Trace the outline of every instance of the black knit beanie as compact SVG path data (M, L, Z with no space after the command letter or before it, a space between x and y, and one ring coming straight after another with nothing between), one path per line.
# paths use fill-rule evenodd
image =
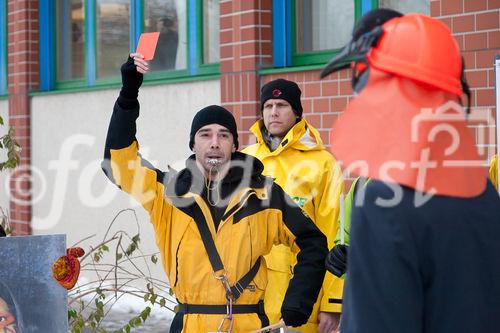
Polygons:
M207 125L214 124L218 124L228 129L233 136L235 148L238 149L238 136L236 123L233 115L226 109L220 106L216 105L211 105L199 110L193 119L191 127L189 146L192 151L194 144L194 138L197 131L201 128Z
M287 101L291 106L294 112L298 117L302 117L303 111L300 98L301 98L301 90L295 82L282 79L278 79L269 82L262 87L261 92L261 112L263 109L264 105L267 100L272 99L282 99Z

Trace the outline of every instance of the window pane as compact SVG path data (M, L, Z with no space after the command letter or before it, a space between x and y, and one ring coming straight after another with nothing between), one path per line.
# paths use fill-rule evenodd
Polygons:
M218 63L220 60L219 37L219 32L220 28L219 21L220 23L219 6L219 0L203 0L203 39L204 43L203 48L204 52L203 61L205 63Z
M338 0L296 0L296 18L297 22L296 33L296 52L300 53L341 48L350 40L350 36L354 25L354 1Z
M56 63L57 81L64 81L76 79L82 79L84 76L84 47L85 43L84 22L84 13L83 0L72 0L68 1L56 1L56 8L56 38L57 58Z
M152 70L162 70L183 69L187 68L187 43L186 0L144 0L144 32L150 32L159 31L160 34L154 58L150 63Z
M379 0L379 8L390 8L398 11L405 14L415 12L422 13L428 15L430 14L430 0Z
M100 78L120 75L120 66L125 61L130 50L130 0L96 0L96 37L97 69L97 77Z

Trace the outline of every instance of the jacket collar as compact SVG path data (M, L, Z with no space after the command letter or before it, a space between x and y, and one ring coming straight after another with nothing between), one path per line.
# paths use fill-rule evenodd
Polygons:
M265 183L265 177L261 175L264 167L260 160L252 156L239 152L234 152L231 157L231 164L228 173L221 182L222 187L229 193L234 191L242 184L248 184L252 187L263 188ZM169 174L167 186L167 195L172 196L182 196L189 192L200 194L204 191L205 183L205 178L201 171L196 164L195 156L193 153L186 161L186 167L178 172L172 169L169 170Z
M278 154L282 151L288 149L294 149L303 151L316 150L322 150L325 148L320 135L318 131L313 127L302 117L300 121L295 124L288 132L282 140L277 149L272 152L270 150L263 136L263 132L264 124L262 119L253 124L250 130L255 136L259 144L264 146L273 154Z

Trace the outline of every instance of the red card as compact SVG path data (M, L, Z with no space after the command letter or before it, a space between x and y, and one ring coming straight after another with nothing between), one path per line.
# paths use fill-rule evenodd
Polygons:
M152 60L154 57L154 55L157 43L159 36L160 32L151 32L149 33L142 33L140 37L136 52L141 54L144 56L144 60Z

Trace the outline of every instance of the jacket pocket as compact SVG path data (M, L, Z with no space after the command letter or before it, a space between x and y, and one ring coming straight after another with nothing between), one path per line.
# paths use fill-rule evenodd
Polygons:
M170 284L172 288L176 287L178 283L179 269L179 253L181 246L182 243L186 235L188 229L187 225L182 231L178 230L182 233L176 238L176 242L174 243L172 247L172 251L175 255L171 256L173 261L170 267L170 272L169 276L170 280Z
M292 273L291 269L292 265L292 259L294 255L291 251L290 248L284 245L275 245L269 254L265 256L267 263L268 268L279 272L291 274Z

